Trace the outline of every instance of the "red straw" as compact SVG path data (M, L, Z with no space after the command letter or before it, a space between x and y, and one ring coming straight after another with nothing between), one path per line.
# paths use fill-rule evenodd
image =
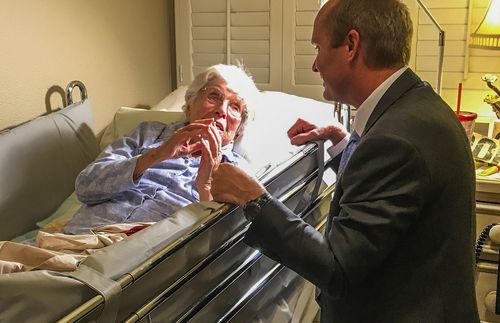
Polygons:
M462 83L460 82L458 86L458 90L457 107L456 114L458 115L460 112L461 99L462 89Z

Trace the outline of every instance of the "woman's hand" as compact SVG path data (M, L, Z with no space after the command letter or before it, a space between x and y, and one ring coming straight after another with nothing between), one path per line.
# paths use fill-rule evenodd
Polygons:
M196 179L196 184L200 197L200 201L209 201L213 199L211 194L212 174L214 170L216 170L220 163L221 159L222 138L220 133L216 126L213 123L208 127L208 131L204 132L200 141L202 145L201 150L201 158L197 176Z
M174 132L172 136L160 146L155 149L158 156L159 160L173 159L194 154L198 152L202 149L202 145L201 140L202 134L207 132L210 126L213 125L214 119L201 119L203 120L198 120L183 127Z
M203 134L208 132L211 124L213 124L213 119L205 119L197 121L179 129L173 133L171 137L158 147L150 149L144 154L139 157L134 172L134 180L141 176L148 168L157 163L164 160L177 158L194 154L200 152L202 148L201 138Z

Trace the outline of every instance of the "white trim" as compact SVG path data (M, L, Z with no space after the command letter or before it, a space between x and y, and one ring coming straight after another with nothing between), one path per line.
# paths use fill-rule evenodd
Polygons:
M294 72L295 62L294 55L295 57L295 24L296 0L283 0L283 36L282 43L283 53L282 66L281 66L283 78L282 79L282 92L292 93L294 92L295 76Z
M226 0L226 64L230 65L231 63L231 12L231 0Z
M193 79L192 43L192 35L191 28L192 24L191 11L191 1L187 0L175 0L174 4L175 18L175 26L176 60L178 74L176 87L190 84Z
M270 17L270 22L269 26L270 30L270 41L269 39L270 49L269 80L268 84L259 83L258 85L261 90L269 90L282 91L282 66L283 46L273 46L273 44L281 44L283 40L283 19L282 12L283 0L270 0L270 9L269 13Z

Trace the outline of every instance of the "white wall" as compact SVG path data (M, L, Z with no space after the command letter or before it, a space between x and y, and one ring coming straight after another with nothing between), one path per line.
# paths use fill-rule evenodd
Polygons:
M481 21L490 0L423 0L424 4L428 7L435 18L442 26L446 33L446 37L442 96L452 108L456 108L458 83L463 81L462 109L476 111L483 117L493 117L494 115L489 105L483 102L485 95L493 93L481 79L482 75L490 73L500 76L500 50L471 49L467 47L467 39ZM424 79L435 85L438 57L438 33L423 11L419 10L417 14L418 23L416 51L416 72ZM470 29L467 28L470 8L472 8L470 15Z
M71 80L78 79L85 83L93 106L96 130L101 131L111 119L116 109L122 106L134 106L138 104L156 104L172 89L171 72L170 22L174 14L170 8L171 0L150 0L146 1L126 0L94 0L78 1L56 0L45 1L27 0L1 0L0 5L0 129L28 120L45 112L45 96L47 89L54 85L59 85L64 88ZM51 99L53 108L61 105L61 99L54 95Z

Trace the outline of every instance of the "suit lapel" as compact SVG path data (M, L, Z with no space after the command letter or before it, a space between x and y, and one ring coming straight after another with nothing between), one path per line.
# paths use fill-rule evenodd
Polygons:
M363 135L367 133L369 130L389 107L405 93L422 81L420 79L409 67L389 88L379 101L374 110L370 116L363 132Z
M369 130L390 106L404 94L412 88L423 82L421 80L409 67L389 88L379 101L369 118L363 132L364 136ZM330 213L327 221L327 225L325 233L326 235L330 230L331 224L333 217L338 215L340 211L339 201L343 191L343 189L337 185L333 197L330 207ZM337 176L337 181L340 179Z

